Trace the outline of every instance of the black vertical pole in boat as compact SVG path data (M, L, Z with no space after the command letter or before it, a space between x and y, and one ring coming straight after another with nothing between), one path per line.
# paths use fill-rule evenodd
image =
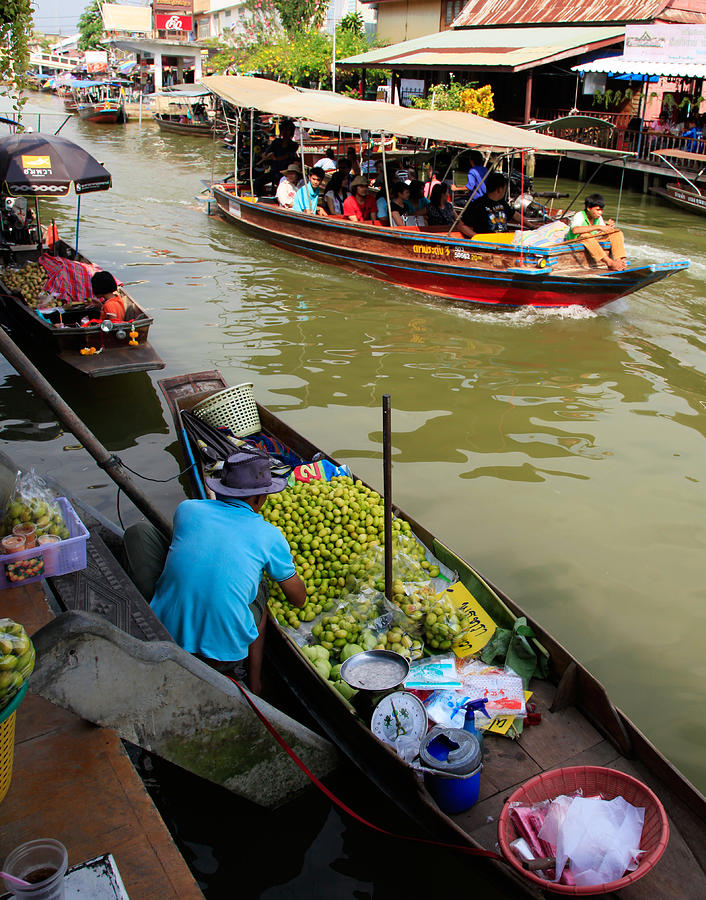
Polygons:
M253 160L254 138L254 111L252 108L250 111L250 155L249 159L250 177L250 188L251 196L254 196ZM236 174L236 185L237 183L237 172ZM236 195L237 193L237 186L236 188Z
M385 132L381 131L381 147L382 153L383 175L388 214L389 223L392 228L396 227L392 214L388 178L385 145Z
M384 556L385 578L385 593L388 599L392 600L392 584L393 580L392 563L393 554L392 545L392 477L391 454L391 415L390 394L384 394L382 400L383 424L383 476L384 522Z
M7 334L0 327L0 351L7 360L26 380L36 395L43 399L56 415L62 425L76 437L98 464L154 526L170 539L172 534L171 524L150 502L146 496L136 487L118 457L110 453L99 441Z

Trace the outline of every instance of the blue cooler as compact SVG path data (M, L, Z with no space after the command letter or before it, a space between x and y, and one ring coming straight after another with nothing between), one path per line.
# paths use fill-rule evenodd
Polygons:
M420 760L427 771L424 776L425 785L442 811L451 815L464 812L477 802L479 794L482 753L477 737L473 734L462 729L450 728L438 725L433 727L422 741L419 753Z

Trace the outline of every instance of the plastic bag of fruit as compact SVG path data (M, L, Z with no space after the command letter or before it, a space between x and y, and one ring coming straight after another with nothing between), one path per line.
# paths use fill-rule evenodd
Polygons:
M48 534L59 536L63 540L69 538L69 531L56 498L45 482L32 468L27 472L18 472L14 489L9 501L0 529L2 536L10 534L16 525L33 525L35 529L35 539L41 535Z
M455 645L460 644L464 637L472 629L473 622L469 616L459 609L445 595L439 595L427 605L423 621L423 630L426 646L433 652L447 652L453 649Z
M416 622L408 617L401 609L385 599L383 605L384 612L373 625L371 632L374 636L375 643L372 647L368 646L369 640L367 631L363 632L360 639L365 649L384 649L396 652L410 660L417 659L422 656L424 648L420 623Z
M409 582L426 582L431 578L438 577L440 573L439 567L427 560L425 548L414 537L396 532L393 536L393 550L392 569L394 582L399 585ZM349 586L356 585L359 589L363 587L373 587L379 591L385 591L385 581L384 546L376 544L360 555L349 567Z
M21 625L7 618L2 618L0 622L0 712L9 704L32 673L35 661L35 652L33 644Z

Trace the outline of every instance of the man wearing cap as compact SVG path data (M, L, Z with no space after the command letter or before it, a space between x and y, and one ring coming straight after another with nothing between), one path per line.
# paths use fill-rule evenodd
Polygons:
M299 188L295 195L292 208L296 212L314 214L326 216L327 212L324 208L318 205L319 196L319 192L326 178L326 174L323 169L315 167L310 170L308 178L308 183Z
M360 222L373 222L378 220L376 200L369 192L368 179L363 175L354 177L351 183L351 195L344 200L343 212L350 220Z
M292 163L282 172L283 176L277 188L276 199L281 207L291 209L293 205L294 198L298 190L303 184L301 168L297 163Z
M234 453L224 464L220 478L206 478L206 484L217 495L215 500L188 500L181 503L175 513L173 538L151 602L152 608L177 643L220 671L238 671L237 663L247 660L249 688L258 695L261 690L261 674L266 618L264 614L268 593L262 578L264 573L278 583L288 601L301 608L306 600L306 588L296 572L290 549L282 533L258 514L269 494L283 491L287 478L272 476L268 455L258 450Z

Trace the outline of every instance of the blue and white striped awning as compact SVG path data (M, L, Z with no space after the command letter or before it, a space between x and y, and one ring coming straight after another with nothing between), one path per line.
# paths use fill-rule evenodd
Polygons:
M621 55L598 59L573 66L572 70L582 73L602 73L612 76L628 75L640 81L644 76L693 79L698 78L706 78L706 64L702 63L671 61L640 61Z

